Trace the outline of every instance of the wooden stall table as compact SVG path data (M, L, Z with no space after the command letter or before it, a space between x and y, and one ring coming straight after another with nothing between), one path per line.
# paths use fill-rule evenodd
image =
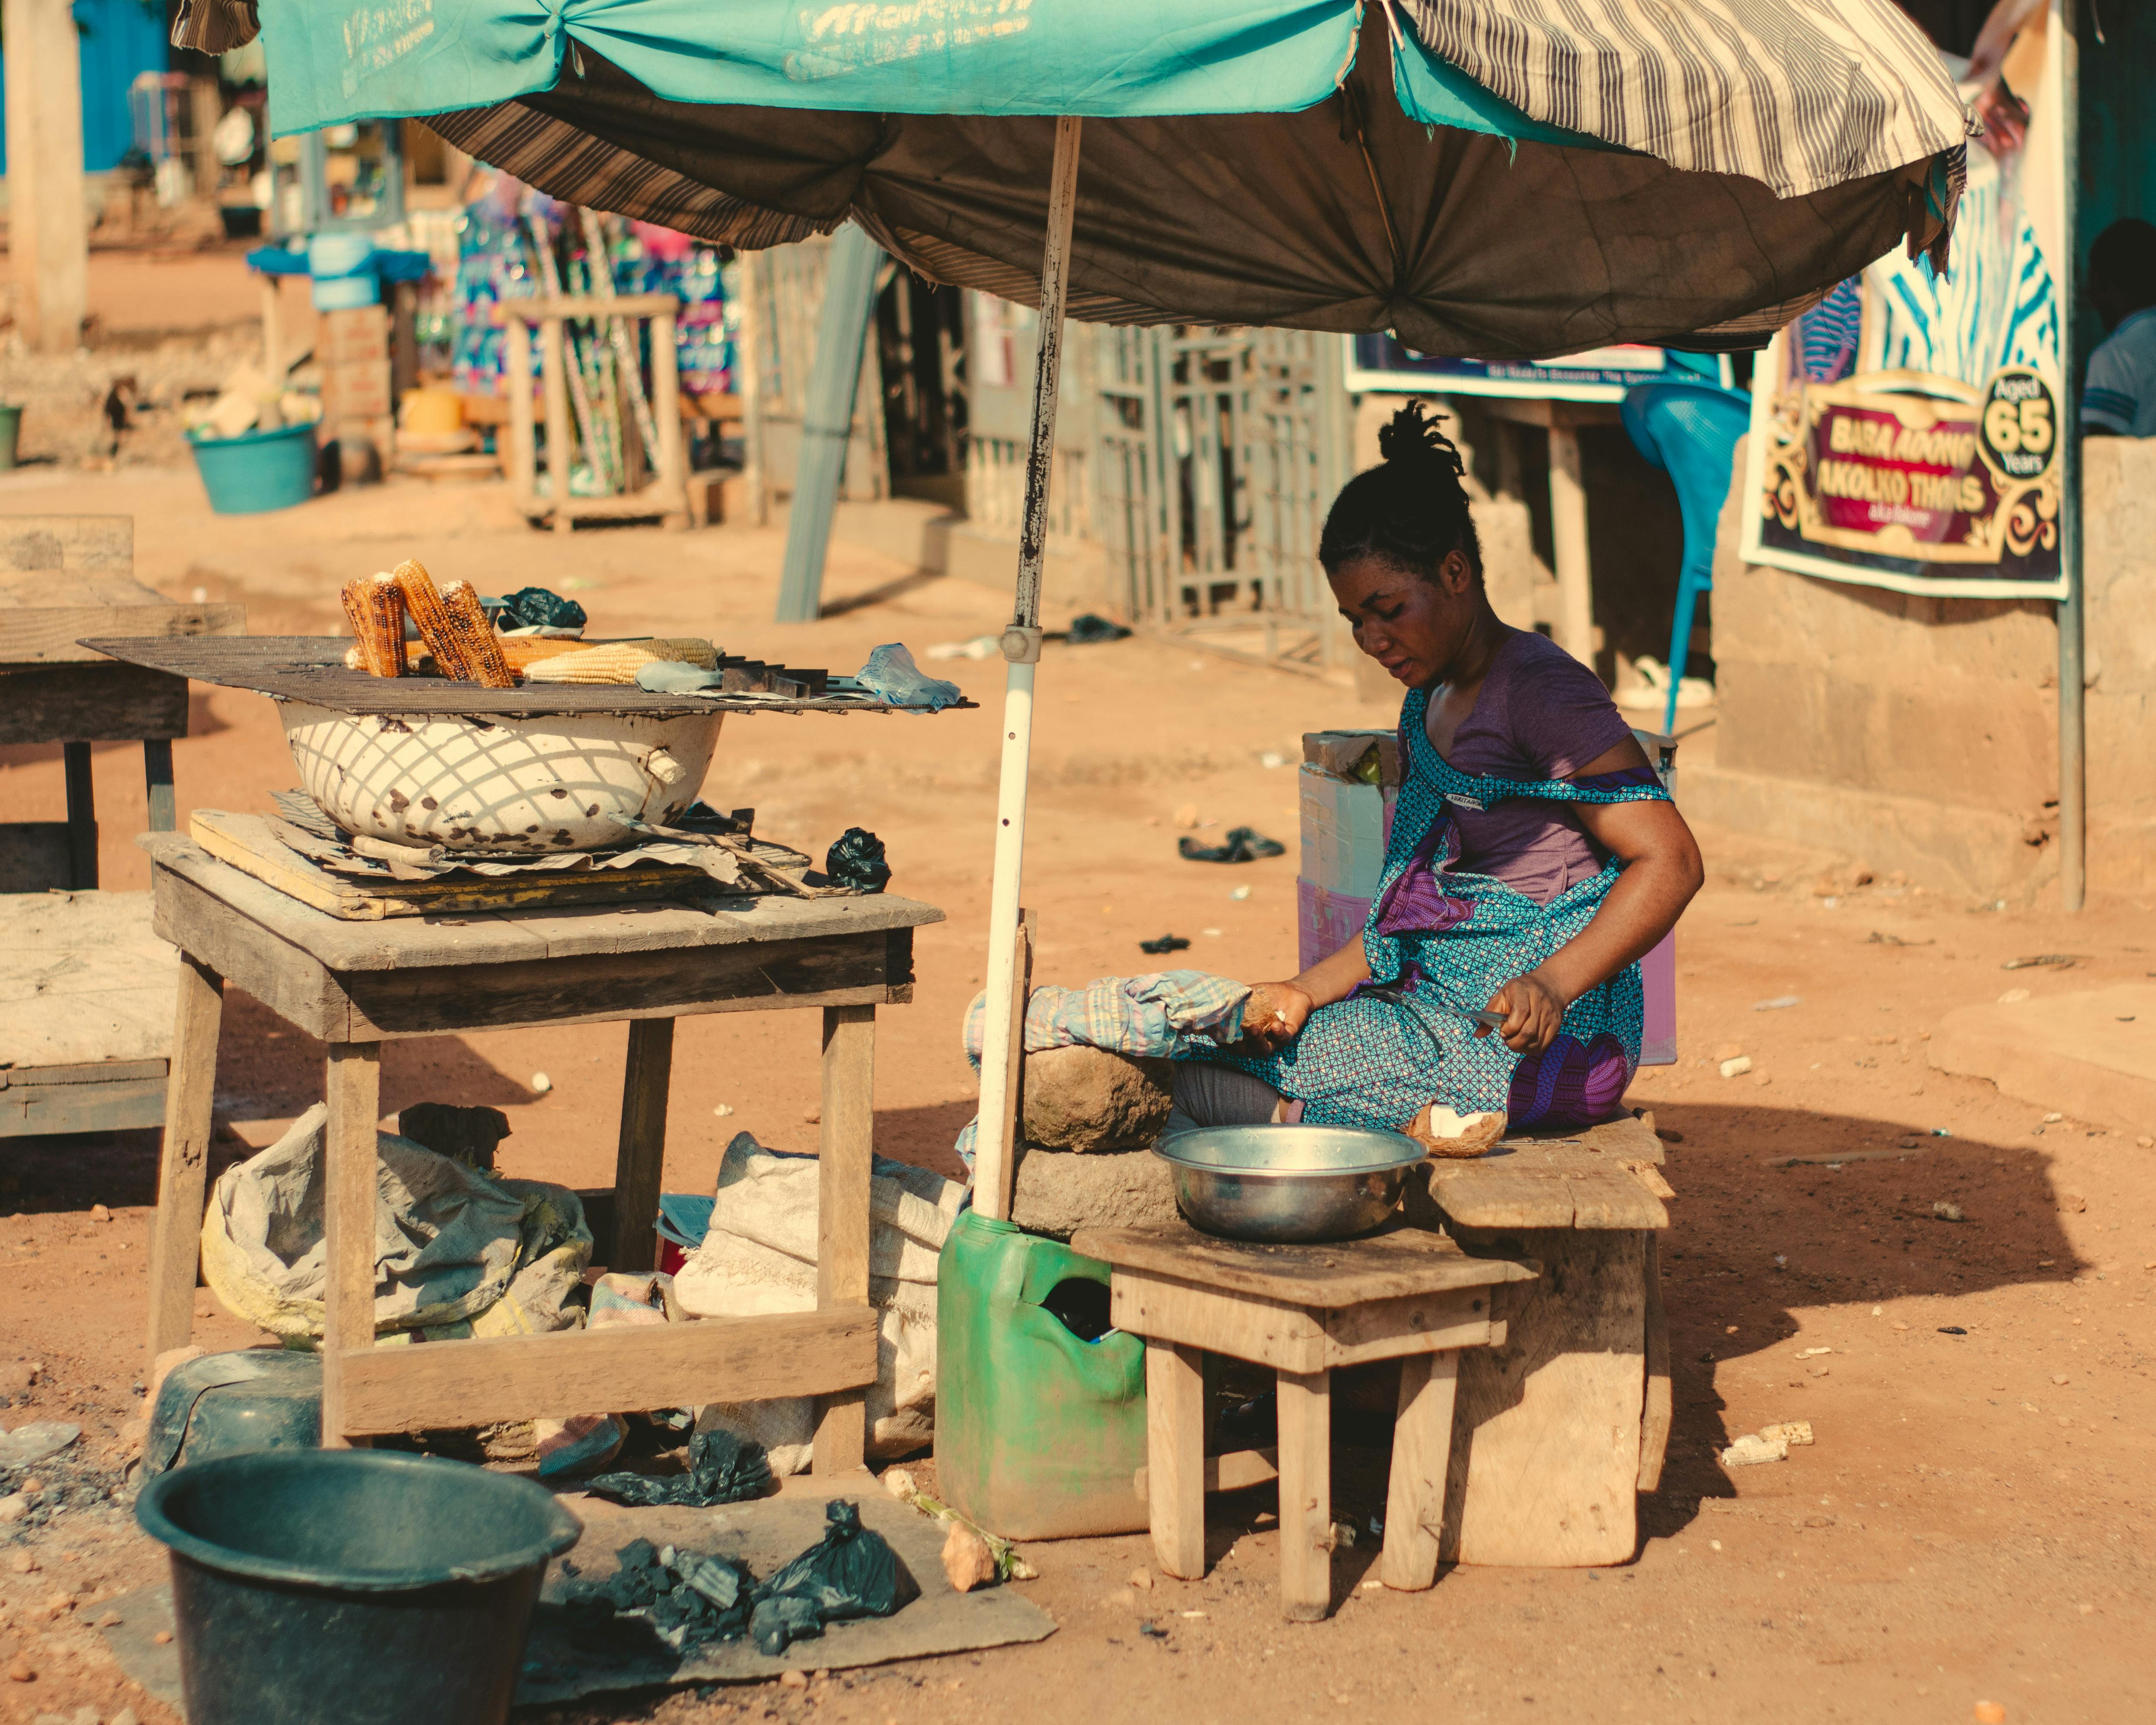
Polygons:
M302 904L173 834L150 836L155 929L181 951L180 983L152 1261L149 1355L185 1344L191 1332L223 984L235 983L295 1027L327 1043L326 1164L326 1312L322 1355L324 1443L364 1442L369 1435L588 1411L803 1395L820 1397L814 1464L820 1473L860 1466L865 1449L866 1388L876 1377L877 1317L867 1301L875 1008L911 999L912 929L942 919L936 907L889 895L804 899L774 896L711 901L346 922ZM548 1024L629 1021L609 1267L653 1268L675 1019L685 1014L820 1008L823 1037L818 1308L812 1312L379 1348L373 1345L379 1058L384 1040Z
M1147 1491L1156 1557L1168 1574L1194 1579L1205 1573L1204 1502L1210 1470L1217 1489L1235 1458L1208 1463L1202 1354L1210 1352L1273 1368L1277 1375L1279 1503L1284 1615L1294 1621L1322 1620L1331 1604L1330 1374L1335 1368L1398 1358L1401 1374L1380 1576L1391 1588L1424 1589L1435 1581L1450 1449L1455 1382L1460 1353L1502 1344L1506 1323L1492 1312L1499 1288L1534 1278L1532 1265L1468 1255L1443 1235L1398 1223L1366 1239L1316 1245L1269 1246L1215 1239L1179 1222L1173 1226L1081 1230L1071 1249L1111 1266L1111 1322L1146 1341L1148 1455Z
M1541 1567L1595 1566L1629 1561L1636 1551L1636 1495L1657 1487L1671 1418L1667 1333L1660 1295L1657 1235L1668 1224L1662 1145L1649 1117L1626 1117L1573 1134L1508 1137L1480 1159L1430 1162L1427 1196L1410 1186L1408 1214L1440 1224L1471 1253L1534 1260L1543 1270L1535 1283L1503 1290L1497 1308L1507 1331L1501 1345L1468 1358L1460 1368L1450 1492L1440 1541L1445 1560L1471 1564Z
M170 954L152 936L148 894L100 892L92 770L94 743L141 742L151 830L175 826L172 741L188 733L188 681L185 676L114 661L80 645L78 637L121 629L155 637L239 634L244 628L239 605L173 603L133 578L134 518L125 516L13 515L0 516L0 743L62 746L66 820L0 822L0 1137L145 1128L162 1119L172 1003L159 997Z

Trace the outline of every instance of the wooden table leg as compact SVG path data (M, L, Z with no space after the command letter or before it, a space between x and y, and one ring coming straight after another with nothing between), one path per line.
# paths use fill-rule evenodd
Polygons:
M74 891L95 891L99 885L99 861L94 799L91 748L88 742L69 742L63 745L69 865L69 887Z
M326 1318L323 1346L322 1435L324 1448L366 1443L345 1430L341 1356L347 1350L371 1348L375 1339L376 1236L377 1173L377 1122L379 1111L379 1043L332 1043L328 1048L326 1073L327 1116L324 1147L326 1212Z
M1276 1373L1279 1453L1279 1515L1281 1551L1283 1613L1290 1620L1317 1621L1327 1616L1331 1604L1332 1533L1330 1506L1329 1371L1305 1375L1282 1371Z
M1186 1579L1201 1579L1205 1571L1204 1445L1205 1406L1204 1358L1201 1350L1149 1337L1145 1342L1147 1431L1147 1488L1150 1527L1157 1560L1166 1573Z
M185 1346L191 1335L203 1210L222 1010L222 976L190 957L182 955L150 1270L150 1317L146 1348L150 1363L167 1349Z
M864 1306L869 1304L875 1018L873 1005L826 1007L823 1013L819 1204L818 1307ZM856 1469L865 1465L867 1391L865 1387L819 1399L813 1468L819 1476Z
M615 1182L615 1230L606 1265L612 1271L646 1271L657 1267L657 1242L654 1230L662 1186L666 1122L675 1021L667 1017L629 1021Z
M1381 1578L1389 1588L1416 1591L1431 1587L1435 1578L1452 1437L1458 1353L1446 1352L1404 1358L1386 1507Z
M177 816L172 745L171 739L147 739L143 742L149 830L152 832L170 832L176 829Z

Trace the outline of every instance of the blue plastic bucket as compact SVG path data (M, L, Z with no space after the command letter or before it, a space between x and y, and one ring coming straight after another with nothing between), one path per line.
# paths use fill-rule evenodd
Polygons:
M302 424L221 439L190 432L188 439L213 510L218 514L245 514L280 510L306 501L312 496L317 459L314 424Z

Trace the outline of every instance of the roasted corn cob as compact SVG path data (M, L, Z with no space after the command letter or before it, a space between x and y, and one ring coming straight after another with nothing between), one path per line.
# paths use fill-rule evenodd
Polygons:
M533 661L526 669L526 681L536 683L607 685L634 685L639 667L655 660L686 663L706 670L716 668L716 656L710 641L692 638L680 638L619 642Z
M499 690L514 687L518 680L502 653L495 632L470 583L457 579L441 590L441 600L447 621L474 678L485 688Z
M384 587L387 578L377 577L372 580L353 579L341 590L341 601L356 639L358 667L376 676L396 676L403 674L402 634L403 612L393 583Z
M404 603L394 576L379 572L365 585L365 594L379 675L398 677L407 674Z
M442 596L423 565L408 559L393 571L393 579L429 651L434 659L443 675L452 680L473 680L476 675L444 609Z

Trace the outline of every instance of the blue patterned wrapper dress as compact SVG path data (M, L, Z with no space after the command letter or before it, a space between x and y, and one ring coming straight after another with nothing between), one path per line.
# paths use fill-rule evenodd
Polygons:
M1473 1017L1504 984L1537 967L1587 927L1621 871L1614 859L1544 906L1496 878L1456 871L1461 843L1452 807L1482 809L1507 798L1604 803L1668 798L1660 782L1646 769L1567 780L1517 782L1462 773L1445 761L1426 734L1427 691L1407 695L1401 719L1402 757L1409 767L1398 800L1383 874L1362 938L1371 977L1347 999L1314 1010L1301 1032L1280 1052L1255 1058L1192 1054L1241 1068L1303 1104L1303 1122L1394 1130L1433 1102L1462 1115L1504 1111L1512 1127L1580 1126L1608 1117L1621 1098L1639 1062L1644 1000L1638 963L1625 968L1571 1003L1554 1042L1539 1055L1517 1055L1495 1033L1477 1037Z

